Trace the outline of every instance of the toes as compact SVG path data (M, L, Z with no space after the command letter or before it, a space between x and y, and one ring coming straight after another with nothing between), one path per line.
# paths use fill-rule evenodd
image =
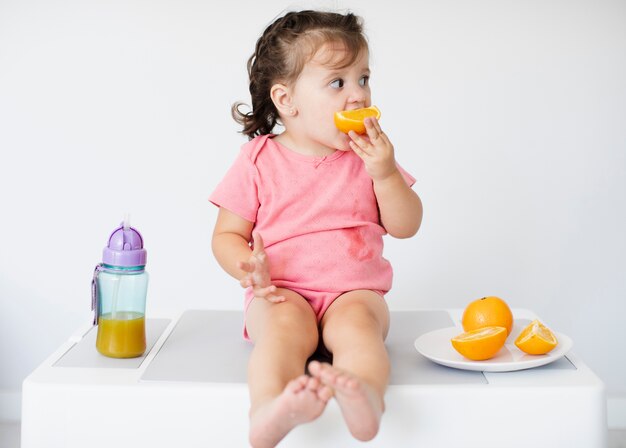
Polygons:
M334 386L339 385L338 382L343 376L337 370L332 368L322 370L320 377L321 381L328 385L332 385Z
M346 381L345 385L347 389L348 388L354 390L358 389L360 387L361 383L361 382L354 378L350 378Z
M335 370L330 364L323 362L312 361L312 363L316 363L312 366L313 368L314 376L315 376L321 379L330 375L332 375Z
M302 375L302 376L290 381L284 389L292 393L295 393L305 388L308 380L308 378L306 375Z
M311 377L307 384L307 389L316 395L318 399L326 403L330 400L334 394L333 389L330 387L322 383L319 379L315 377Z
M340 379L346 375L329 364L327 363L321 363L317 361L312 361L309 365L309 371L314 377L318 378L320 382L327 385L334 386L338 385L338 380L345 381Z
M336 386L345 389L355 389L359 387L359 381L352 376L346 373L342 373L337 376L335 382Z
M319 399L325 402L327 402L333 397L334 393L333 391L330 387L326 386L323 386L318 389L317 394Z
M318 378L314 377L308 377L308 379L306 385L307 389L314 391L316 391L320 386L320 382Z
M308 365L308 369L310 374L316 377L319 377L320 373L321 373L322 365L320 362L316 361L311 361Z
M320 382L320 383L330 387L332 392L332 388L337 388L345 390L355 390L359 388L360 384L359 380L349 373L335 368L329 364L316 361L311 361L308 366L310 374Z

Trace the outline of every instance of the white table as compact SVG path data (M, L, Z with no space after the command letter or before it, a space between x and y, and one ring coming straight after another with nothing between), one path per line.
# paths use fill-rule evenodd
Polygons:
M23 386L22 448L89 447L246 447L247 441L249 399L246 384L246 364L251 346L241 338L241 313L237 311L190 310L173 319L147 319L148 349L144 357L131 360L114 360L99 355L95 349L95 328L85 328L72 337L25 379ZM393 311L391 329L387 341L392 367L392 375L386 398L387 407L379 434L367 447L530 447L602 447L606 445L606 402L603 382L573 353L546 366L516 372L494 373L464 371L436 365L416 352L413 343L418 336L432 330L458 324L461 310L440 310ZM362 447L363 443L354 441L345 427L337 404L333 400L318 421L297 428L286 437L280 447ZM527 310L513 310L516 318L515 332L536 315Z

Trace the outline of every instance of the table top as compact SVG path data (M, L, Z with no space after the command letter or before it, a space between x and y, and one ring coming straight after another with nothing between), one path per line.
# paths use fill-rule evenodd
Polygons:
M175 318L150 318L146 319L147 349L143 357L131 359L113 359L102 356L95 349L96 327L83 328L65 343L28 377L26 381L48 384L135 385L142 387L169 387L184 385L191 387L205 387L231 385L244 387L246 383L246 365L253 345L242 338L243 315L241 311L215 310L187 310ZM391 326L386 342L392 367L389 387L477 387L494 386L509 387L532 386L569 386L596 385L602 383L585 364L571 352L564 357L547 365L526 370L494 373L456 369L436 364L419 354L414 347L415 338L435 329L458 325L462 309L423 310L391 311ZM516 327L521 328L537 316L529 310L513 309Z

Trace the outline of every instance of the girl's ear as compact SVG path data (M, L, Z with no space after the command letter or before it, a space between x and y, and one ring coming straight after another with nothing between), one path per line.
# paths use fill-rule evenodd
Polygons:
M271 99L275 106L278 112L281 117L294 116L296 112L294 108L292 103L292 99L290 90L287 86L283 84L278 83L273 85L270 91L270 95Z

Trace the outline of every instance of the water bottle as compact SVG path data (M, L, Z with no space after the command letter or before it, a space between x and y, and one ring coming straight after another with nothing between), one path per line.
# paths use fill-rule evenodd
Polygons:
M96 345L98 352L106 356L116 358L131 358L141 356L146 350L145 314L148 280L148 274L145 270L147 254L143 246L143 239L140 233L125 220L121 225L113 231L103 252L102 262L96 266L92 282L92 308L94 312L94 325L98 326Z

